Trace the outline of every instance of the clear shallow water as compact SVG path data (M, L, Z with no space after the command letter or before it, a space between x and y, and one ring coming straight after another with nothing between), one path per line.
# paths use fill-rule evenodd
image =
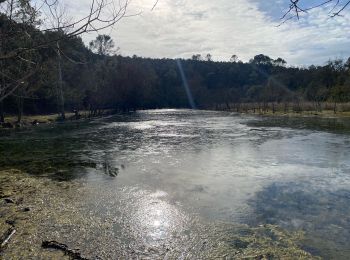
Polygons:
M88 208L90 214L95 217L105 218L115 223L114 229L126 244L138 243L156 246L162 241L175 241L174 234L177 230L186 233L194 218L199 217L211 222L239 223L255 226L261 224L276 224L289 230L303 230L307 233L303 246L309 252L326 257L350 258L350 136L347 130L348 120L342 120L257 118L221 112L178 110L154 110L122 115L86 122L74 122L61 125L37 127L16 132L6 131L0 132L0 168L19 168L37 176L47 176L55 180L83 181L87 188L82 196L77 196L80 203Z

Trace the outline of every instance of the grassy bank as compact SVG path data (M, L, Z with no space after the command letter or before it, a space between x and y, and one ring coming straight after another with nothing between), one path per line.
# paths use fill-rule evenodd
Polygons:
M300 102L298 103L246 103L224 104L217 106L215 110L221 110L235 112L245 114L251 114L265 116L274 116L297 117L311 117L334 118L350 118L350 103L339 103L337 104L325 102L324 103L304 102Z
M31 124L35 121L36 121L40 124L47 123L52 123L57 121L59 117L58 116L57 114L50 114L46 115L24 115L22 118L21 123L25 125L27 125ZM4 121L12 124L16 124L17 122L17 117L15 116L7 116ZM66 116L69 117L73 116L75 114L71 113L67 113Z
M11 128L26 127L34 125L43 124L51 124L61 120L59 115L55 114L48 114L44 115L23 115L19 124L17 116L13 115L7 116L5 118L5 123L1 124L0 123L0 128ZM102 116L109 115L114 111L110 110L102 110L96 114L92 114L88 111L80 111L78 117L75 113L69 112L65 113L66 119L66 121L69 121L81 119L85 119Z
M330 110L314 111L303 111L299 112L291 111L283 111L279 110L275 111L270 110L266 111L250 110L243 110L245 111L241 111L241 113L253 114L257 115L266 116L275 116L296 117L312 117L333 118L350 118L350 112L346 111L343 111L335 113L334 112Z

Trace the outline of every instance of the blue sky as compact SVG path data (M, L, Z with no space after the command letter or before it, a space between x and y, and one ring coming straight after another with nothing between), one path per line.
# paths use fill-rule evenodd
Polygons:
M323 64L329 59L350 57L350 13L347 9L343 17L328 19L329 7L312 10L299 21L294 20L277 27L284 10L288 7L289 0L272 0L268 1L246 0L160 0L156 8L151 12L154 0L132 0L128 12L132 14L141 11L140 15L122 20L113 30L107 30L120 48L120 54L130 56L134 54L145 57L151 57L188 58L197 53L204 55L211 53L214 60L222 60L227 61L235 53L242 61L247 61L256 54L263 53L274 58L281 57L287 60L290 65L300 65ZM91 34L84 37L86 42L94 38L97 34ZM83 12L81 6L88 0L80 0L79 11ZM306 7L316 1L304 1Z

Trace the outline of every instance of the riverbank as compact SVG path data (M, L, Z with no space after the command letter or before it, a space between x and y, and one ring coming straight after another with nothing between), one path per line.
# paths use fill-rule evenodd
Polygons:
M17 120L17 116L6 116L4 123L0 124L0 128L5 128L9 129L27 127L39 125L44 124L52 124L58 122L63 122L57 114L48 114L44 115L23 115L20 124ZM105 116L112 114L112 110L104 110L99 113L95 115L91 115L88 111L82 111L77 114L68 111L65 115L66 117L65 121L71 121L76 120L93 118Z
M49 193L55 194L54 189L47 188L48 183L42 180L37 180L28 176L17 170L11 169L12 170L0 171L0 241L1 245L0 250L0 259L65 259L70 259L62 252L58 251L42 250L41 246L43 238L40 223L43 218L54 217L55 212L50 213L46 210L45 199L45 194L49 197Z
M312 110L299 111L297 112L292 110L286 111L282 109L275 110L269 109L264 110L258 109L240 107L240 109L234 108L216 108L215 110L234 112L242 114L261 116L265 116L267 117L271 116L286 117L304 117L337 118L350 118L350 111L339 111L335 113L333 110L324 110L320 111ZM19 127L18 125L16 116L9 116L5 117L5 122L2 126L0 123L0 128L9 128L24 127L42 124L51 124L60 121L58 114L48 114L46 115L24 115L21 122L21 124ZM78 119L74 113L66 113L66 120L69 121L80 119L84 119L93 118L86 110L80 113ZM98 117L103 116L110 115L113 113L109 110L107 110L94 117Z
M185 259L191 259L197 257L204 259L223 258L248 259L289 259L293 258L304 259L319 259L300 249L299 244L303 237L301 232L288 233L277 226L267 225L257 227L237 226L230 224L201 223L197 222L191 224L191 235L176 236L172 239L171 244L160 244L149 248L135 242L139 237L131 238L123 241L115 230L113 216L100 219L87 210L87 205L79 203L79 198L95 191L87 190L83 183L73 182L56 182L46 178L35 178L17 170L0 171L0 242L4 244L0 249L0 258L7 259L71 259L71 252L75 253L75 259L108 259L116 257L127 258L149 258L153 259L176 258L186 255ZM14 229L15 232L10 238L8 234ZM130 233L129 227L123 232ZM45 246L53 246L47 250Z
M350 118L350 103L341 103L337 104L325 102L316 104L312 102L302 102L298 103L246 103L228 104L224 104L216 106L215 110L235 112L243 114L263 116L304 117L337 118Z
M323 118L350 118L350 112L348 111L342 111L335 113L334 112L330 110L316 111L303 111L299 112L291 111L286 112L281 110L275 111L270 110L262 112L263 111L253 110L246 110L238 112L242 114L253 115L264 116L269 117L273 116L284 117L313 117L318 118L316 117ZM234 110L230 110L231 112L235 112Z

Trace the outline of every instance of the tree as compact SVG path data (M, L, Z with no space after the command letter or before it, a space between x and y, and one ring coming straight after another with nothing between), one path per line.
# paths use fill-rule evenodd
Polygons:
M36 30L32 29L39 24L37 20L38 15L33 8L32 9L28 1L14 1L4 1L0 2L0 72L2 79L0 83L0 103L2 101L23 86L23 83L35 73L35 69L28 71L20 71L19 68L23 67L23 63L34 65L38 62L33 59L31 59L33 52L28 50L26 53L21 53L20 55L7 58L2 58L5 54L10 52L14 49L22 49L26 46L35 44L35 37L29 36Z
M129 4L130 0L121 1L95 0L91 0L89 11L86 15L81 18L79 17L75 19L70 17L65 23L59 23L59 26L55 23L47 24L44 26L38 27L39 23L38 19L52 21L57 19L57 7L62 6L62 1L58 0L48 1L50 0L43 0L41 5L32 5L30 0L0 0L0 15L6 17L12 22L17 22L14 18L18 12L21 17L25 18L26 23L30 22L30 25L35 26L36 31L30 33L31 37L35 34L56 31L66 31L65 37L75 37L86 33L99 31L115 25L119 21L126 16L127 8ZM7 52L0 54L0 59L6 59L18 56L20 54L27 51L45 48L52 43L56 42L62 38L62 36L58 36L57 38L39 42L32 46L31 45L20 48L13 48ZM28 33L25 27L21 32L15 32L21 34ZM17 11L19 7L21 11ZM45 12L40 11L45 10Z
M202 58L201 54L196 54L192 56L192 60L199 61L203 60L202 59Z
M250 63L261 65L271 65L273 60L270 57L263 54L259 54L259 55L254 56L254 58L250 60Z
M334 114L336 114L337 110L337 103L350 101L349 100L350 96L350 87L346 85L335 85L331 90L331 98L333 102L334 106L333 107Z
M127 8L130 0L121 1L95 0L91 0L89 11L82 17L64 19L61 12L59 12L62 0L43 0L39 3L29 0L0 0L0 61L2 61L1 74L8 79L0 84L0 102L15 92L22 84L22 82L35 74L36 70L34 68L26 74L22 72L15 75L8 76L4 70L6 62L14 63L23 61L23 54L30 52L36 52L48 48L59 49L58 42L64 38L73 38L85 33L96 32L113 26L126 15ZM54 37L45 37L49 32L65 32L60 34L54 34ZM39 67L41 65L32 60L27 60L28 63L34 63ZM20 38L28 38L24 41Z
M315 103L316 111L322 111L321 102L327 101L326 100L329 94L329 90L324 86L319 83L320 82L311 81L305 90L305 95L306 99Z
M238 56L236 55L232 55L230 59L230 62L236 63L238 60Z
M350 71L350 56L345 63L344 65L347 71Z
M284 67L287 63L284 59L280 58L277 58L277 59L273 61L273 64L276 66L280 66Z
M98 35L95 40L91 41L89 44L90 49L94 52L100 55L108 56L115 53L116 51L114 50L115 46L113 39L108 35L102 34L104 35Z
M212 56L209 52L206 56L206 60L208 61L212 61Z

